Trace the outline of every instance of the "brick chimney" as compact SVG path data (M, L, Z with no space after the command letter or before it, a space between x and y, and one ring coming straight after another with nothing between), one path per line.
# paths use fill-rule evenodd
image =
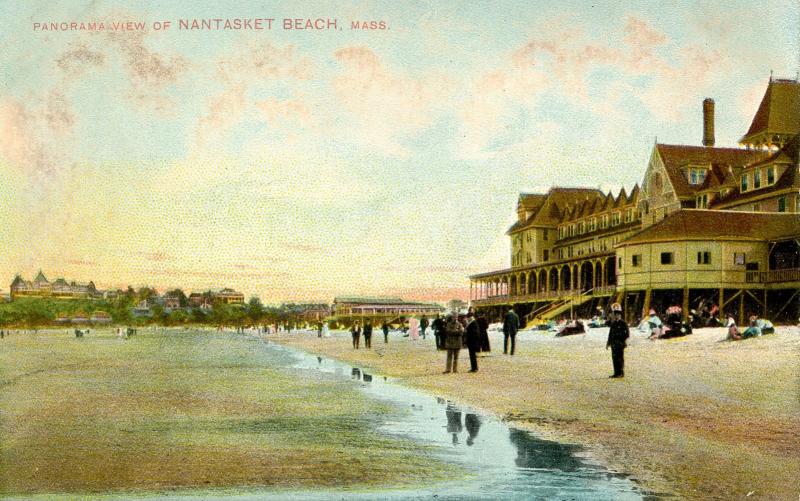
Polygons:
M714 124L714 100L710 98L706 98L703 102L703 145L707 147L713 147L715 143Z

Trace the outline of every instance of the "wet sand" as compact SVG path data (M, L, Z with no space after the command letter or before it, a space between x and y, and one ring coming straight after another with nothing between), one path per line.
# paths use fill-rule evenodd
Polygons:
M270 335L271 340L367 367L382 374L401 378L405 383L502 417L515 426L530 429L547 437L585 445L591 454L613 469L630 474L646 489L687 499L796 499L800 493L800 341L800 328L781 326L776 334L738 342L724 342L725 329L699 329L689 337L649 342L645 334L633 331L626 354L625 379L611 380L611 353L604 349L607 329L591 329L588 334L555 339L552 333L523 332L518 336L515 356L502 355L502 333L491 333L492 353L479 359L480 372L470 374L467 350L461 350L459 374L443 374L445 354L435 350L433 339L412 341L393 332L387 345L380 332L373 336L373 350L353 350L348 332L335 332L331 338L318 338L311 332Z

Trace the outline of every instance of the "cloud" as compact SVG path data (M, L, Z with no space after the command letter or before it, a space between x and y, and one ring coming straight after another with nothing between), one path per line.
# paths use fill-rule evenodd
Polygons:
M135 106L145 106L167 117L175 112L178 104L175 98L170 96L165 92L168 87L177 83L183 77L187 75L190 65L187 59L179 55L164 55L149 49L145 44L146 32L139 31L131 32L125 32L107 31L106 35L116 49L121 59L130 81L130 90L128 97Z
M66 262L73 265L80 266L93 267L98 266L98 263L97 263L93 261L80 259L70 259L66 261Z
M80 76L91 68L96 68L104 65L106 58L104 53L92 50L85 42L81 42L71 44L70 48L64 52L56 59L56 63L60 70L69 78L74 79Z
M202 151L222 142L227 132L245 118L251 110L260 112L259 117L274 126L288 123L306 125L311 124L313 119L311 107L297 97L282 99L271 97L259 100L247 99L252 89L288 81L296 82L308 80L314 75L314 66L309 58L301 56L293 46L278 47L266 42L260 42L240 46L234 52L221 56L215 63L215 80L222 84L223 90L218 94L207 99L207 111L199 118L194 128L192 143L195 151Z
M52 179L57 172L60 164L65 161L63 149L63 144L52 140L53 133L60 136L70 132L75 119L68 105L61 95L53 93L46 105L32 101L34 109L13 98L0 99L0 156L3 160L27 175L32 180L39 184Z
M580 20L570 17L548 23L536 31L537 35L508 53L507 57L491 67L485 68L470 84L469 98L463 100L459 109L461 132L456 152L461 158L484 159L513 149L537 134L538 122L522 123L520 116L539 116L540 107L555 97L607 122L630 122L623 105L630 95L636 96L647 111L663 122L677 123L697 105L695 95L724 79L728 60L721 51L694 43L679 45L645 19L630 15L617 28L601 37L591 37Z
M446 102L452 92L450 80L440 74L431 74L419 76L410 76L391 71L371 49L365 46L350 46L338 50L333 54L343 70L334 77L332 84L338 102L347 113L348 139L364 143L386 154L394 156L407 156L408 150L403 143L410 137L428 128L432 123L438 109Z
M177 259L169 254L162 251L157 252L139 252L138 254L142 257L148 261L157 262L175 261Z

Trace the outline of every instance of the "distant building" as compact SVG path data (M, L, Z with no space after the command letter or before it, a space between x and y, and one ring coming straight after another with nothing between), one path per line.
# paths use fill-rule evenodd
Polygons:
M79 312L72 316L71 321L74 324L84 324L89 322L89 318L85 313Z
M310 323L319 322L330 316L332 311L330 305L323 303L285 303L281 305L281 310L294 312L298 315L300 320Z
M164 307L170 309L179 309L180 307L180 300L181 299L176 296L165 296L164 301Z
M23 279L18 274L13 280L10 287L10 294L12 299L19 297L50 297L60 299L95 298L102 297L92 281L85 283L78 283L74 281L68 283L65 279L60 278L51 283L46 278L41 269L33 281L27 281Z
M353 296L341 296L334 299L333 311L335 316L340 317L363 316L399 316L422 315L433 315L443 312L444 308L440 305L435 303L406 301L398 297L375 297Z
M225 288L220 291L211 293L213 300L218 301L222 303L229 304L244 304L244 294L229 288Z
M90 318L91 323L102 324L107 324L112 322L112 316L106 312L98 310L94 312Z

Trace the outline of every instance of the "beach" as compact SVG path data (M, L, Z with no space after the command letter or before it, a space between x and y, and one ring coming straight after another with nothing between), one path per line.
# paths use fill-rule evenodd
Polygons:
M461 350L458 374L443 374L445 352L436 351L433 336L413 341L393 331L386 345L380 332L373 334L373 350L354 350L348 332L334 331L332 337L320 338L308 330L266 336L273 341L351 363L400 379L403 383L490 413L547 438L583 445L587 453L613 470L627 474L651 492L670 494L686 499L798 499L800 471L800 328L779 326L775 334L736 342L726 342L724 328L697 329L691 336L667 340L649 341L646 334L633 329L626 354L625 379L607 379L612 372L610 351L605 350L607 328L589 329L587 334L556 338L552 332L520 331L514 356L504 355L502 332L491 332L492 352L479 358L479 372L470 374L467 350Z

